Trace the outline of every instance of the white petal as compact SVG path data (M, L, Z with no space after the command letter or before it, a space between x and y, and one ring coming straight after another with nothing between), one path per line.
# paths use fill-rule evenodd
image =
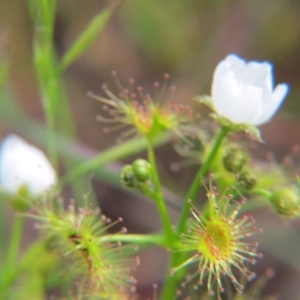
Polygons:
M227 108L227 106L230 104L224 100L223 86L231 86L232 84L232 89L234 89L234 75L230 68L229 64L224 60L218 64L218 65L214 73L213 79L212 90L213 91L211 91L213 104L217 112L221 115L222 115L226 114Z
M239 79L243 82L258 87L264 88L270 91L273 89L272 66L270 63L266 62L260 63L256 62L252 61L254 62L249 62L246 66L244 74L241 75Z
M272 65L267 62L256 62L254 61L247 63L242 59L235 55L228 55L225 59L219 63L214 73L212 88L212 99L214 107L218 114L230 120L235 123L240 123L256 125L262 124L271 118L282 102L287 92L287 85L279 85L273 93L273 80Z
M252 121L257 118L258 115L260 115L262 108L261 101L262 93L262 89L253 86L247 85L249 86L244 86L240 87L239 95L232 95L230 96L229 91L226 96L234 99L234 102L231 101L231 105L228 107L227 118L236 123L241 123L252 124Z
M268 121L276 112L282 103L288 92L288 85L286 84L278 84L272 94L270 95L268 100L267 101L263 103L263 112L256 120L255 119L253 124L256 125L260 125Z
M228 69L228 64L226 61L222 61L217 67L214 76L212 88L212 94L213 104L217 112L222 116L227 118L236 123L247 123L258 116L260 114L261 104L262 89L247 85L240 85L233 72Z
M246 67L246 62L242 59L236 55L232 54L231 54L226 57L225 62L227 63L227 67L230 71L234 72L235 76L237 77L241 76L244 72Z
M48 160L41 150L31 145L16 135L9 135L2 141L0 156L0 185L3 190L12 194L15 194L21 186L25 185L33 196L40 194L48 189L56 183L56 175Z

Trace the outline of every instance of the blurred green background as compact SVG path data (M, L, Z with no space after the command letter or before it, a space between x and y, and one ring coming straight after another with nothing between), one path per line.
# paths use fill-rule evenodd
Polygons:
M281 116L285 113L297 118L299 109L297 100L299 96L300 58L299 52L300 40L300 2L293 0L253 0L249 1L193 0L186 1L178 0L126 0L115 15L84 56L68 69L65 79L77 129L81 138L94 146L104 146L99 128L94 123L95 111L99 109L99 104L86 98L86 91L91 90L95 93L101 93L101 83L110 81L110 70L117 70L122 81L132 76L141 85L151 86L152 82L161 78L163 73L167 72L171 74L172 81L177 87L177 97L180 101L187 102L196 94L209 93L212 75L216 64L229 53L235 53L247 59L265 60L272 61L275 67L276 82L288 82L290 86L290 93L281 110ZM1 0L0 8L1 56L10 60L10 85L21 106L31 115L39 117L41 113L32 60L32 42L33 34L25 0ZM58 2L55 30L55 43L58 56L62 55L97 12L113 1L87 0L66 0Z
M177 86L176 101L195 106L190 99L195 95L209 93L213 71L218 62L230 53L235 53L248 60L268 60L274 64L275 76L275 83L286 82L290 84L290 92L282 108L273 121L262 127L262 134L266 144L256 145L255 156L262 159L266 151L271 150L276 154L279 160L290 151L293 145L300 142L299 118L300 112L300 1L296 0L153 0L125 0L110 22L85 54L67 70L64 78L75 124L79 142L95 151L101 151L114 144L119 133L103 134L103 126L95 122L96 115L101 112L101 104L85 96L88 90L102 95L101 83L108 83L113 91L117 91L110 75L111 70L117 70L121 81L125 82L131 77L151 92L153 82L162 78L165 71L171 74L171 82ZM9 62L8 88L22 110L30 117L41 122L44 120L33 63L32 44L33 34L27 6L25 0L0 0L0 59ZM265 259L257 266L258 272L269 266L273 267L278 276L270 282L269 291L283 294L280 299L300 299L299 274L300 247L299 220L292 224L279 226L280 222L265 209L256 214L265 231L262 243L270 244L275 253L267 254ZM113 1L89 0L58 0L54 40L57 56L61 57L79 34L96 14ZM115 217L128 215L128 228L134 232L148 232L158 228L158 220L153 207L149 203L132 200L132 196L114 192L110 186L98 183L95 187L104 210ZM150 264L145 264L138 273L141 289L155 281L159 281L163 272L162 265L165 259L163 251L155 249L148 255ZM171 176L169 170L169 164L178 158L170 146L159 148L160 168L165 177ZM11 131L10 127L2 121L0 129L1 137ZM183 181L188 181L192 175L180 174ZM154 216L146 220L142 217L146 207L148 215ZM292 239L283 242L281 238L290 234ZM172 217L176 220L177 213L175 210Z

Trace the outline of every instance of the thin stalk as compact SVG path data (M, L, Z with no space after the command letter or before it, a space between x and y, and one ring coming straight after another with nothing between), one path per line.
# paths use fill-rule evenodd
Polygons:
M258 197L251 199L247 201L246 202L241 209L241 211L245 213L246 212L263 207L270 206L270 199L272 195L272 192L269 191L264 189L254 189L251 191L251 195L255 196L259 196Z
M215 157L217 153L222 141L227 134L228 131L222 126L214 141L211 148L208 156L196 175L191 185L185 198L185 200L177 228L178 235L179 234L184 231L186 227L187 217L188 219L190 205L188 202L189 199L193 200L196 196L199 189L201 185L202 179L207 173L209 169L211 163ZM167 274L166 279L161 295L161 299L171 299L174 297L175 291L178 285L178 281L182 278L183 274L179 272L172 277ZM180 264L182 257L182 253L173 252L170 256L169 265L168 269Z
M253 189L251 192L251 194L264 197L264 198L269 199L271 198L272 194L273 193L269 191L264 189Z
M148 140L148 160L152 167L152 178L154 189L154 194L156 195L156 199L154 199L161 221L165 236L168 241L170 247L174 242L175 240L174 232L173 234L172 228L172 224L164 201L164 197L161 188L161 186L157 169L155 156L154 154L153 145L151 140Z
M57 92L57 73L55 69L55 54L52 41L53 36L56 1L41 0L37 1L28 1L34 28L34 41L33 45L34 55L34 62L39 84L40 92L47 125L48 154L55 168L57 165L57 153L55 141L56 125L55 111L58 103L59 96Z
M75 129L71 114L71 112L65 90L63 79L63 75L60 70L60 67L53 42L53 35L55 15L56 0L51 1L45 0L29 0L29 7L31 10L31 15L35 31L33 47L34 53L34 61L39 87L41 98L47 126L47 142L48 154L55 169L58 167L58 146L56 137L58 132L65 136L70 138L75 136ZM89 189L88 185L80 181L71 183L71 187L73 192L73 196L78 199ZM72 166L72 162L67 156L63 162L68 170Z
M178 225L177 226L177 232L181 233L182 232L184 231L186 223L187 217L188 219L190 205L187 200L194 200L198 192L202 182L203 176L205 176L207 173L209 169L211 163L215 157L217 153L222 141L227 134L228 130L223 127L222 126L214 141L211 148L208 156L196 175L189 189L184 202L181 214Z
M17 258L18 253L20 244L22 231L23 227L23 216L18 214L17 214L14 219L11 237L10 242L8 249L6 262L5 267L4 269L8 269L13 266Z
M123 242L132 244L143 245L157 245L162 247L166 247L167 243L164 235L160 234L150 234L146 235L142 234L112 234L114 235L109 235L101 237L100 240L111 242Z
M13 224L10 241L8 246L5 263L4 266L2 270L4 275L2 279L5 281L6 276L10 271L11 270L15 268L17 258L19 250L21 237L22 233L23 223L23 216L18 214L17 214L13 220ZM2 285L1 283L0 286Z

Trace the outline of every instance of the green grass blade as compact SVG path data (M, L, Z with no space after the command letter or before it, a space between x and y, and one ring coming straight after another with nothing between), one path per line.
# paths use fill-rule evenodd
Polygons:
M110 20L116 9L119 6L120 2L119 0L116 4L108 7L95 16L85 29L80 35L67 52L63 57L61 63L61 70L63 71L85 52L95 39L100 32L104 29L109 20Z

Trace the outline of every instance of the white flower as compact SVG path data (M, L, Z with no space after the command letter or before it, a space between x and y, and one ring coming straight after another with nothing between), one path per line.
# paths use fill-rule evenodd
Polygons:
M231 54L218 64L214 73L212 88L212 97L213 105L218 114L228 119L233 123L242 124L260 125L266 122L273 116L285 97L288 91L288 86L285 84L278 84L274 90L273 82L272 65L267 62L259 62L251 61L247 63L242 59L235 55Z
M33 196L37 196L51 188L56 183L56 175L53 168L44 154L41 150L31 145L21 138L15 135L11 134L4 139L1 146L0 155L0 185L1 189L10 194L17 194L20 188L25 186L30 194Z

